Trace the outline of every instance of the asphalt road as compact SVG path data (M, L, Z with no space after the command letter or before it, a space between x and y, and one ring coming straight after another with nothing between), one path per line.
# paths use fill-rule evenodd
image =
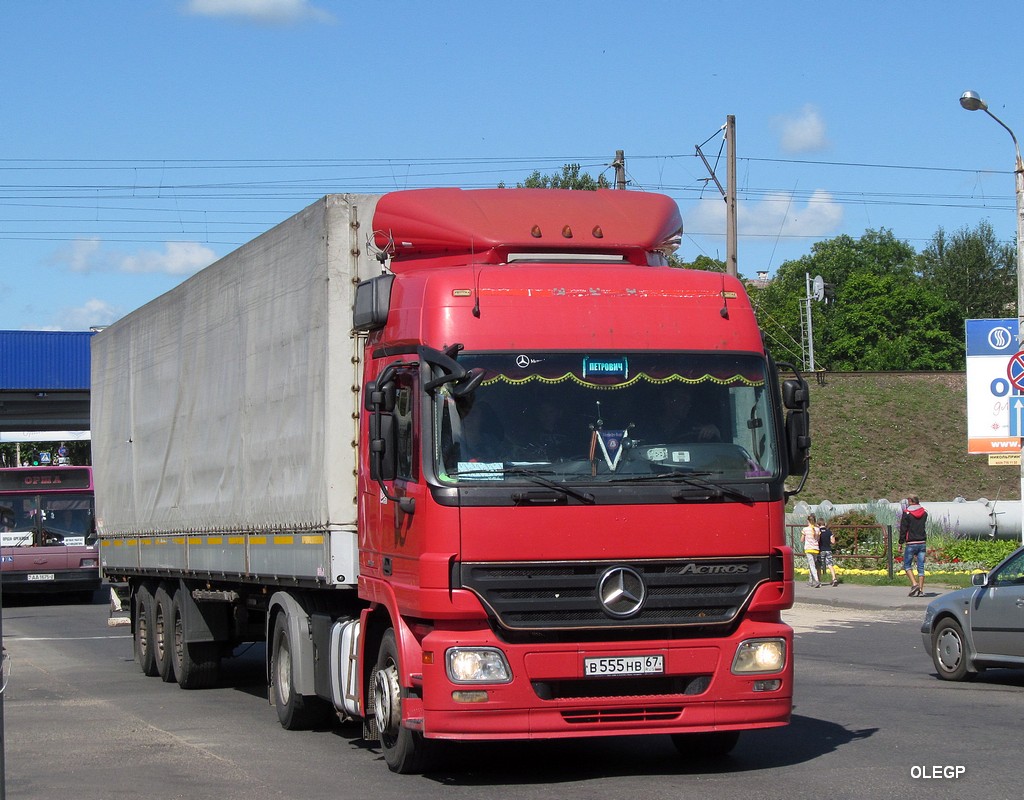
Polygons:
M3 636L11 664L3 697L5 761L3 778L7 796L24 800L207 797L219 800L375 798L380 799L493 797L632 800L668 798L910 798L1019 797L1017 733L1024 710L1024 673L992 670L971 684L939 682L919 641L920 607L890 607L887 600L861 606L800 603L786 616L796 631L796 704L790 727L746 734L730 758L712 765L681 762L667 737L635 737L552 742L470 745L454 748L439 770L423 777L390 774L376 749L361 741L359 726L343 725L308 733L283 731L267 701L260 646L233 660L220 688L189 692L141 675L133 662L128 628L108 628L108 606L98 601L90 606L20 603L3 607Z

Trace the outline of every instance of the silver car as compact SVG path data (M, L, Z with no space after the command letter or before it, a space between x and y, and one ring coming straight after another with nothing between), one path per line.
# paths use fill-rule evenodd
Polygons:
M939 678L946 680L969 680L988 667L1024 668L1024 546L1008 557L987 574L973 575L973 587L943 594L928 605L921 631L925 647L931 655Z

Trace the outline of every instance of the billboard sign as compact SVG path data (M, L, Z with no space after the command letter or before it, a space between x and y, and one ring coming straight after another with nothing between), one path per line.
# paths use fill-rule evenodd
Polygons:
M1016 319L996 320L966 320L966 364L968 452L972 454L1019 453L1024 428L1024 353L1018 344Z

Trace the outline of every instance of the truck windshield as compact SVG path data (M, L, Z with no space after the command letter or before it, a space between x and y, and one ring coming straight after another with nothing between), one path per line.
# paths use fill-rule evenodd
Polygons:
M610 481L685 474L701 476L717 482L770 480L779 478L780 469L772 390L763 356L714 353L627 353L588 353L460 354L460 365L484 370L485 378L471 395L457 399L445 387L438 391L434 405L434 455L438 476L448 482L517 481L538 473L557 481Z

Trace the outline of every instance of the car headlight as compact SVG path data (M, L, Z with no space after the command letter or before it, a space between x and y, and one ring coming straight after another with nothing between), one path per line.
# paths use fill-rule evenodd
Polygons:
M784 668L786 661L786 647L785 640L780 638L758 639L741 642L737 649L732 668L733 674L752 674L778 672Z
M469 648L457 647L448 649L446 656L446 666L449 679L454 683L509 683L512 679L512 673L507 661L501 650L489 647Z

